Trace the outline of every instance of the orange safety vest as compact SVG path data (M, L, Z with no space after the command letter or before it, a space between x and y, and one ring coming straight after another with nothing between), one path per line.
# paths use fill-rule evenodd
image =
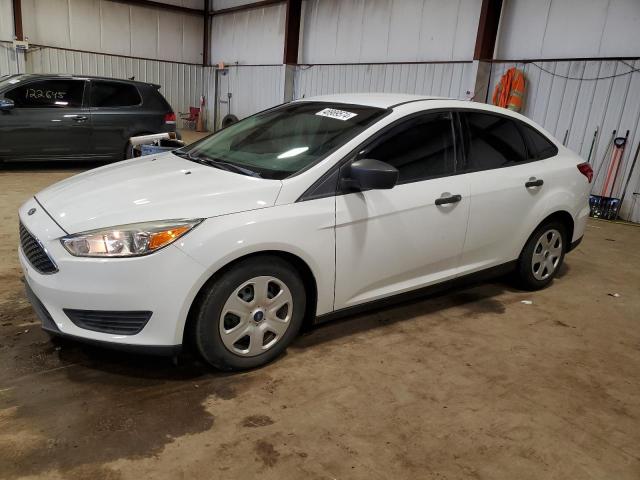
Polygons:
M522 107L525 90L525 80L524 73L512 66L503 76L500 81L495 87L492 99L492 103L497 106L503 107L515 111L520 111Z

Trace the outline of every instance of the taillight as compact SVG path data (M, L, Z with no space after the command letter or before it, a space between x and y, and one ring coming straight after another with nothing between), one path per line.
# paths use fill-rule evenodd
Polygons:
M587 177L589 183L591 183L593 178L593 170L590 164L585 162L578 165L577 166L578 170L586 177Z
M164 117L164 122L167 124L175 124L176 122L176 116L174 112L169 112L171 113L166 113Z

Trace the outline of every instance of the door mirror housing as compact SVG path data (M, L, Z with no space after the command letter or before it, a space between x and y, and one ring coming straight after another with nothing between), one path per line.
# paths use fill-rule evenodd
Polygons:
M12 110L15 106L14 101L10 99L4 98L0 98L0 111L7 111Z
M347 178L342 178L342 186L347 190L362 190L385 189L391 189L397 184L399 173L397 169L388 163L373 159L361 159L351 163L349 172Z

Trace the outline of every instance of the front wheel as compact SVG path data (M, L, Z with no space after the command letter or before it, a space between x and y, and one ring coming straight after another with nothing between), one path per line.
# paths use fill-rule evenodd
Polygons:
M567 244L564 226L558 222L552 221L541 225L530 237L519 258L517 271L519 282L523 288L530 290L537 290L546 287L556 275L563 262Z
M297 271L287 262L278 257L264 256L242 261L205 287L199 303L194 329L194 338L198 351L207 362L222 370L236 370L252 368L268 363L282 353L300 331L305 311L306 297L303 282Z

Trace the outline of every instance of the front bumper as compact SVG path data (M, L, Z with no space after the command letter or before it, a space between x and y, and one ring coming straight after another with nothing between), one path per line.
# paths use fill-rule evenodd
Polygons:
M172 245L148 256L130 258L108 259L75 257L69 254L59 242L59 238L66 234L35 200L31 199L22 206L19 213L21 222L42 244L58 267L58 272L53 274L42 274L35 270L19 248L19 257L27 285L28 296L46 331L56 335L71 337L92 343L113 346L129 350L140 350L161 353L172 353L181 346L186 317L197 292L207 276L206 269L179 249ZM104 333L79 327L71 321L64 309L111 311L149 311L153 313L141 332L131 335ZM31 215L26 214L33 207L36 211Z

